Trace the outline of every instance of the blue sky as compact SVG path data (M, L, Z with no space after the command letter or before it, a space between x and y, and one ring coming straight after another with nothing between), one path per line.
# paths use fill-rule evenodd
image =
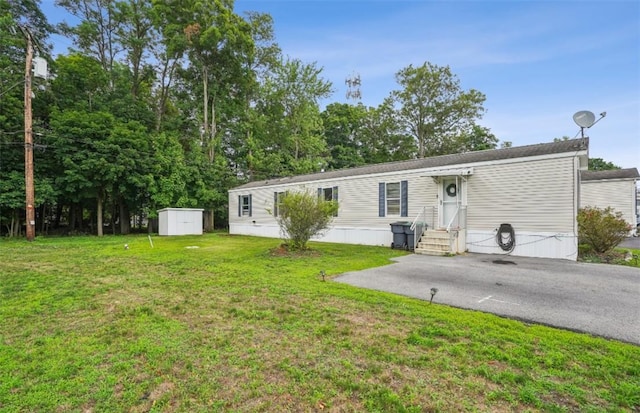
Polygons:
M576 137L580 130L571 117L579 110L590 110L597 115L606 111L607 116L585 132L590 138L590 156L604 159L623 167L640 167L640 2L635 0L621 1L496 1L288 0L236 0L237 13L249 10L267 12L273 16L277 41L286 55L316 64L323 69L323 76L333 83L335 92L325 103L354 101L346 99L345 78L357 73L361 79L362 104L376 107L397 86L394 73L410 64L420 65L426 61L439 65L449 65L464 89L475 88L486 95L485 108L487 112L479 123L488 128L502 141L511 141L514 146L546 142L562 136ZM54 12L51 0L43 0L42 5L53 21L61 19Z

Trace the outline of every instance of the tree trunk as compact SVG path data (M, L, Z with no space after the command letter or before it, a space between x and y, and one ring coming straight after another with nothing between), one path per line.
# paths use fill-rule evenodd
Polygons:
M120 235L126 235L130 234L131 228L130 222L131 220L131 215L128 206L121 198L119 205L120 229Z
M210 232L214 230L214 211L215 210L211 209L210 210L206 210L205 209L203 219L204 217L204 231L206 232Z
M9 232L9 237L13 237L18 234L17 233L17 227L18 227L17 223L18 221L17 216L17 212L18 211L14 210L11 215L11 222Z
M208 134L209 132L208 117L208 72L206 66L203 65L202 71L203 81L203 119L202 132L203 136L202 137L203 143L208 146Z
M97 235L100 237L104 236L103 235L103 197L101 193L97 197L96 219L97 227Z
M211 105L211 122L209 136L209 152L208 154L210 163L213 163L215 156L215 142L217 131L217 125L215 117L215 102L216 101L212 100Z
M173 74L177 65L178 59L174 59L173 62L163 62L163 66L160 85L160 96L157 108L156 117L156 132L160 132L166 109L169 92L172 85Z
M117 209L117 204L113 200L111 207L111 212L110 223L112 234L112 235L116 235L116 222L118 218Z
M54 228L59 228L62 217L63 207L62 203L58 200L56 205L56 209L54 221Z
M75 230L76 226L76 216L77 210L76 205L75 203L71 203L69 207L68 216L68 220L67 218L68 224L68 228L70 232Z
M43 203L39 209L40 209L40 217L41 227L40 232L43 234L47 233L46 232L46 222L48 221L46 217L46 203Z
M147 221L147 229L148 234L150 234L154 233L154 226L156 226L157 220L159 218L148 218Z

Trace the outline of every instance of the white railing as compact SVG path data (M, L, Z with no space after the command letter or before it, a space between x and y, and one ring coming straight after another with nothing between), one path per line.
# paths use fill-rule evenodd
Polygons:
M464 245L466 238L466 233L464 229L466 228L467 206L463 206L459 205L454 215L447 225L447 231L449 235L449 245L452 252L456 253L460 253L460 241ZM460 237L462 233L462 241Z
M466 213L467 207L459 205L458 206L454 214L446 226L446 231L450 232L452 228L457 229L462 229L466 227Z
M424 231L430 226L433 228L435 219L436 211L436 207L432 206L433 207L423 207L422 211L417 214L410 227L413 231L414 241L413 246L415 250L419 241L422 236Z
M450 232L452 227L458 216L458 214L460 210L460 206L458 205L455 212L448 223L446 227L447 232ZM458 225L455 226L458 227Z

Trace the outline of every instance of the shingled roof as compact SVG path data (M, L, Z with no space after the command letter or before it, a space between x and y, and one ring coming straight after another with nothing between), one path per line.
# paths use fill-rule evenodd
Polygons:
M478 151L402 161L377 164L331 171L310 174L276 178L252 182L239 186L233 189L244 189L267 186L307 182L319 180L328 180L347 177L430 168L469 164L483 162L547 155L588 150L588 138L583 139L565 140L557 142L538 144L507 148Z
M629 168L625 169L606 170L598 171L581 171L581 180L584 181L609 180L618 179L636 179L640 178L640 175L637 168Z

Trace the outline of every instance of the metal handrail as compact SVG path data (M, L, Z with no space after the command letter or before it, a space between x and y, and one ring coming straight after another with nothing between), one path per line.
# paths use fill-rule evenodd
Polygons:
M432 206L430 207L423 207L421 212L417 214L410 227L413 231L414 239L414 249L416 248L424 232L430 225L433 227L435 218L434 218L436 207ZM428 219L428 210L431 209L431 220Z
M412 223L410 228L413 230L415 230L417 224L420 217L424 215L425 219L422 221L426 221L426 211L426 207L423 207L422 211L417 214Z
M414 250L415 250L424 230L424 228L426 225L426 207L423 207L422 211L417 214L410 227L413 232L414 241L413 244Z
M455 212L449 222L446 228L447 232L450 232L452 225L454 221L457 217L460 210L460 205L458 205Z

